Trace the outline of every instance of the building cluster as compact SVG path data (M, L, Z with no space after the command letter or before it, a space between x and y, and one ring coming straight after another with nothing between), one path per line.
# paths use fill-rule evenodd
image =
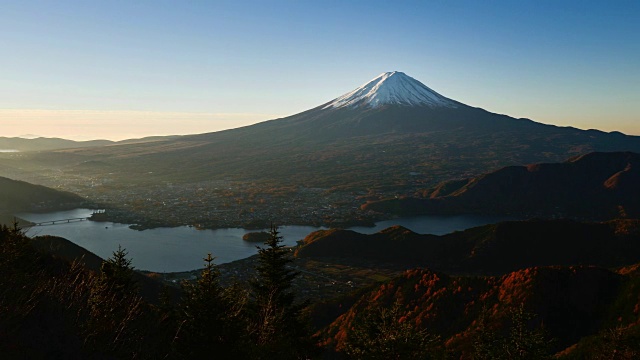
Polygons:
M250 229L266 228L272 221L278 224L340 227L358 225L369 225L378 219L375 214L364 212L360 209L362 194L328 189L297 187L273 187L251 183L218 181L183 184L166 184L162 186L132 187L115 189L109 185L99 186L91 186L92 191L85 196L107 209L105 219L114 222L133 224L140 229L156 227L189 225L200 228L220 228L241 227Z

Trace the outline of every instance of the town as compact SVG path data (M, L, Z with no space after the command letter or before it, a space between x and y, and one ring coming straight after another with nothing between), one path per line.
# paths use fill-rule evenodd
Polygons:
M336 227L358 226L373 226L374 222L382 219L380 214L361 210L360 207L368 194L364 192L337 191L330 189L295 187L265 187L254 183L223 181L208 181L188 184L167 184L163 186L151 186L105 191L99 186L75 190L107 211L93 219L131 224L133 228L140 229L189 225L197 228L208 229L240 227L250 229L267 228L271 222L289 225L302 225Z

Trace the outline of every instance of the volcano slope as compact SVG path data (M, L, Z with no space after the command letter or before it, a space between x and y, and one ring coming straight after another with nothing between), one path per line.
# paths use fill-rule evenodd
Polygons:
M559 161L573 154L577 155L592 151L640 151L640 138L621 134L554 126L496 114L446 98L400 71L383 74L353 91L320 106L298 114L241 128L212 133L159 139L147 142L26 154L20 160L28 169L40 172L53 169L61 170L69 176L105 178L122 184L176 182L193 182L218 179L271 182L312 187L332 187L364 190L368 188L401 190L480 173L503 166L545 161ZM4 158L5 165L11 166L11 159Z

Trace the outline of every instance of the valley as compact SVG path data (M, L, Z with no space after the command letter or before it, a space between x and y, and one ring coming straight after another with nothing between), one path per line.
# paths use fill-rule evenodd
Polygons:
M470 345L492 336L501 339L499 329L514 327L514 311L520 311L532 322L526 322L528 331L544 331L543 339L554 338L553 342L536 342L531 349L563 359L582 358L585 353L610 354L611 350L634 354L637 348L639 281L638 272L640 227L637 220L621 220L604 223L580 223L564 220L548 221L537 220L493 224L444 235L441 240L431 235L419 235L400 228L387 229L364 240L362 235L340 231L321 231L311 234L297 250L296 257L286 268L299 273L289 289L299 298L312 300L307 312L326 356L338 356L348 350L353 329L362 326L362 316L394 308L398 318L405 318L413 329L425 329L442 337L439 348L451 356L469 357L480 351ZM259 262L259 256L252 257L219 266L219 280L222 286L247 288L256 275L254 270ZM147 299L157 299L161 292L157 279L171 285L200 278L200 270L176 274L142 273L136 275ZM86 251L53 237L38 237L33 242L42 252L69 259L77 258ZM325 252L309 249L313 254L303 252L309 245L335 242L336 234L341 232L342 241L326 248ZM86 267L96 269L101 261L92 254L85 254ZM433 261L457 266L457 270L436 265ZM618 338L611 339L608 334L615 327ZM412 260L406 254L424 254ZM415 267L419 258L426 267ZM432 265L444 271L433 270Z
M393 215L360 209L366 202L415 196L445 181L468 179L503 167L545 162L559 162L571 157L595 151L640 151L640 138L619 133L554 126L492 113L444 97L404 73L391 72L383 74L344 96L301 113L240 128L205 134L158 138L90 147L0 154L0 175L75 193L107 210L106 217L112 221L139 224L141 228L188 225L210 228L239 226L246 227L263 227L267 222L336 227L371 223Z

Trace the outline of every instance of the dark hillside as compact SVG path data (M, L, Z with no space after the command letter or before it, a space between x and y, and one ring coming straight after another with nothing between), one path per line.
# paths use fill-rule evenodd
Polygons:
M592 219L633 218L640 217L640 154L628 152L617 152L613 153L592 153L572 158L562 163L547 163L508 167L467 180L444 183L426 193L427 198L410 198L378 201L366 204L362 207L367 210L405 214L446 214L475 213L535 215L549 217L575 217Z
M57 210L75 208L82 204L86 200L79 196L71 193L57 190L38 185L34 185L26 182L0 177L0 213L4 212L13 213L23 211L38 211Z
M96 255L64 238L46 235L33 238L31 242L32 246L46 254L63 260L69 262L77 261L88 269L95 272L99 271L104 260ZM140 295L151 303L156 303L163 286L161 282L137 272L133 272L133 278L138 284L140 288ZM177 294L178 290L177 288L171 291Z
M375 234L366 235L344 230L326 230L314 232L306 237L303 245L296 250L296 256L302 258L336 258L402 264L408 267L423 266L447 272L500 274L532 266L567 265L596 265L606 267L622 266L640 262L640 220L620 220L601 223L586 223L567 220L531 220L506 222L478 227L441 236L417 234L401 227L392 227Z
M79 264L72 264L61 256L55 256L47 251L37 250L31 240L17 231L0 226L0 337L0 351L3 359L74 359L95 358L106 359L129 358L146 358L151 359L165 356L169 352L167 327L159 313L139 296L134 281L130 293L117 289L101 276ZM38 240L40 247L70 255L74 252L56 248L55 244L65 245L60 239L44 238ZM95 266L96 257L85 253L88 265Z

